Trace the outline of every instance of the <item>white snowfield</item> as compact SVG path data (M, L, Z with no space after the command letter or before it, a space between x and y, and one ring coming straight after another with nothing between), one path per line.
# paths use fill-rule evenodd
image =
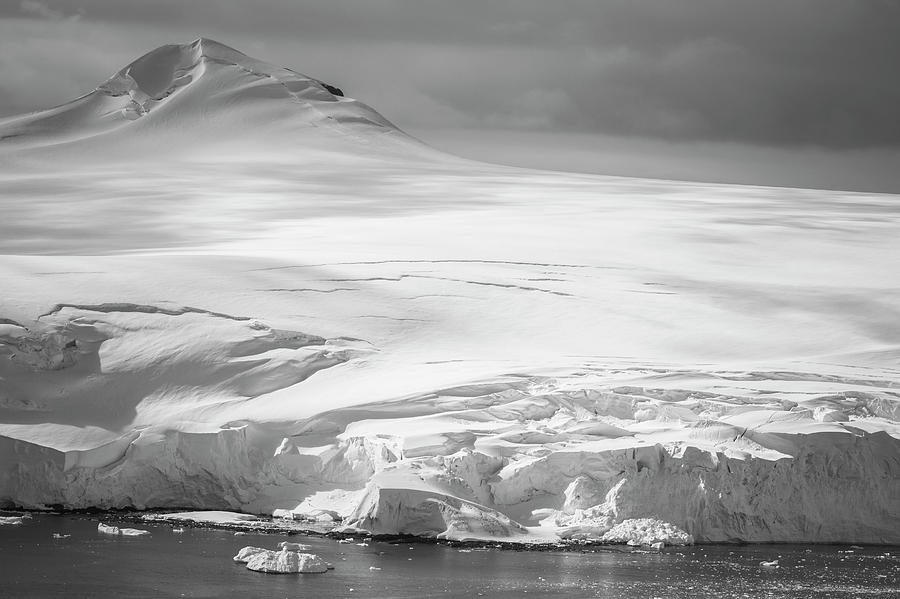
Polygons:
M252 59L208 39L152 51L78 101L0 123L0 502L17 506L112 507L217 509L334 521L348 531L529 542L567 539L629 542L764 541L900 543L900 197L887 195L703 184L556 173L494 166L446 156L407 136L362 103L332 94L320 81Z

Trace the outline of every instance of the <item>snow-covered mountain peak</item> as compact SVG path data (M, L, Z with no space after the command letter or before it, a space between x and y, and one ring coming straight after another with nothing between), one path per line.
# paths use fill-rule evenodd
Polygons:
M153 136L164 135L180 147L215 144L264 136L268 143L276 143L281 139L293 147L304 142L297 134L319 129L317 138L350 139L364 144L384 133L392 133L405 143L411 140L377 112L361 102L345 97L340 89L309 76L253 58L219 42L201 37L189 43L163 45L136 59L85 96L52 109L0 121L0 151L5 142L18 147L55 145L102 136L105 145L112 143L112 132L117 141L139 142ZM328 141L318 141L311 145L319 147Z
M312 100L333 101L337 98L329 91L338 89L314 79L252 58L231 47L211 39L202 37L186 44L172 44L161 46L142 56L121 70L99 87L98 91L115 95L126 93L138 93L155 100L161 100L181 87L188 85L198 78L222 70L231 70L236 76L247 75L262 78L270 78L288 87L287 91L295 93L302 91ZM310 89L302 89L298 82Z
M179 84L203 62L211 60L238 66L248 56L208 38L199 38L189 44L170 44L161 46L145 54L122 69L97 89L115 94L124 89L140 90L150 97L161 97Z

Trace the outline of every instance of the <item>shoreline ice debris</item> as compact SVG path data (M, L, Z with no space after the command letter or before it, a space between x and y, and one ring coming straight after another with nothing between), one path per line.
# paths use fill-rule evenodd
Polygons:
M622 529L629 520L664 519L675 541L900 543L900 396L896 255L900 255L900 202L897 195L691 183L518 169L460 160L415 141L363 103L331 93L317 80L245 55L210 39L154 49L78 100L48 110L0 119L0 215L0 350L0 505L40 509L211 509L283 515L319 530L505 543L646 542L654 535Z
M647 518L625 520L614 526L602 535L599 540L606 543L622 543L630 545L641 545L652 546L660 544L667 545L691 545L695 542L692 536L680 528L662 520ZM663 548L659 546L653 548Z

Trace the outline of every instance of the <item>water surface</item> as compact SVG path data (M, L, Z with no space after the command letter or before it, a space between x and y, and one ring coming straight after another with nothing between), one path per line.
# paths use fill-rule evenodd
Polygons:
M191 529L176 535L168 524L120 524L151 530L152 537L134 538L108 537L97 533L97 517L36 515L21 526L0 526L0 595L5 599L24 597L182 597L325 598L336 597L392 599L430 597L614 597L618 598L773 597L900 597L900 547L869 547L770 545L670 548L660 553L636 552L626 548L589 551L516 551L492 549L460 549L442 545L365 542L342 543L324 538L251 533L239 536L225 530ZM288 539L310 544L319 555L336 566L329 573L309 575L267 575L250 571L230 558L245 545L275 548L279 541ZM780 560L778 569L760 567L761 561ZM54 540L53 533L72 536Z

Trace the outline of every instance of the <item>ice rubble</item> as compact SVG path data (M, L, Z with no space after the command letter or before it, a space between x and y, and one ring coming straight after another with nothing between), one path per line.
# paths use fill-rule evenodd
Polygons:
M346 531L524 542L830 541L900 543L900 416L896 278L900 217L895 196L666 182L509 169L444 156L405 135L364 104L334 95L319 82L204 39L151 52L81 99L51 110L0 121L0 158L12 166L0 174L0 203L12 216L0 223L0 505L221 509L309 520Z
M688 545L693 544L692 536L679 528L661 520L649 518L626 519L617 524L603 534L600 538L601 542L635 545L647 545L658 549L665 545Z

